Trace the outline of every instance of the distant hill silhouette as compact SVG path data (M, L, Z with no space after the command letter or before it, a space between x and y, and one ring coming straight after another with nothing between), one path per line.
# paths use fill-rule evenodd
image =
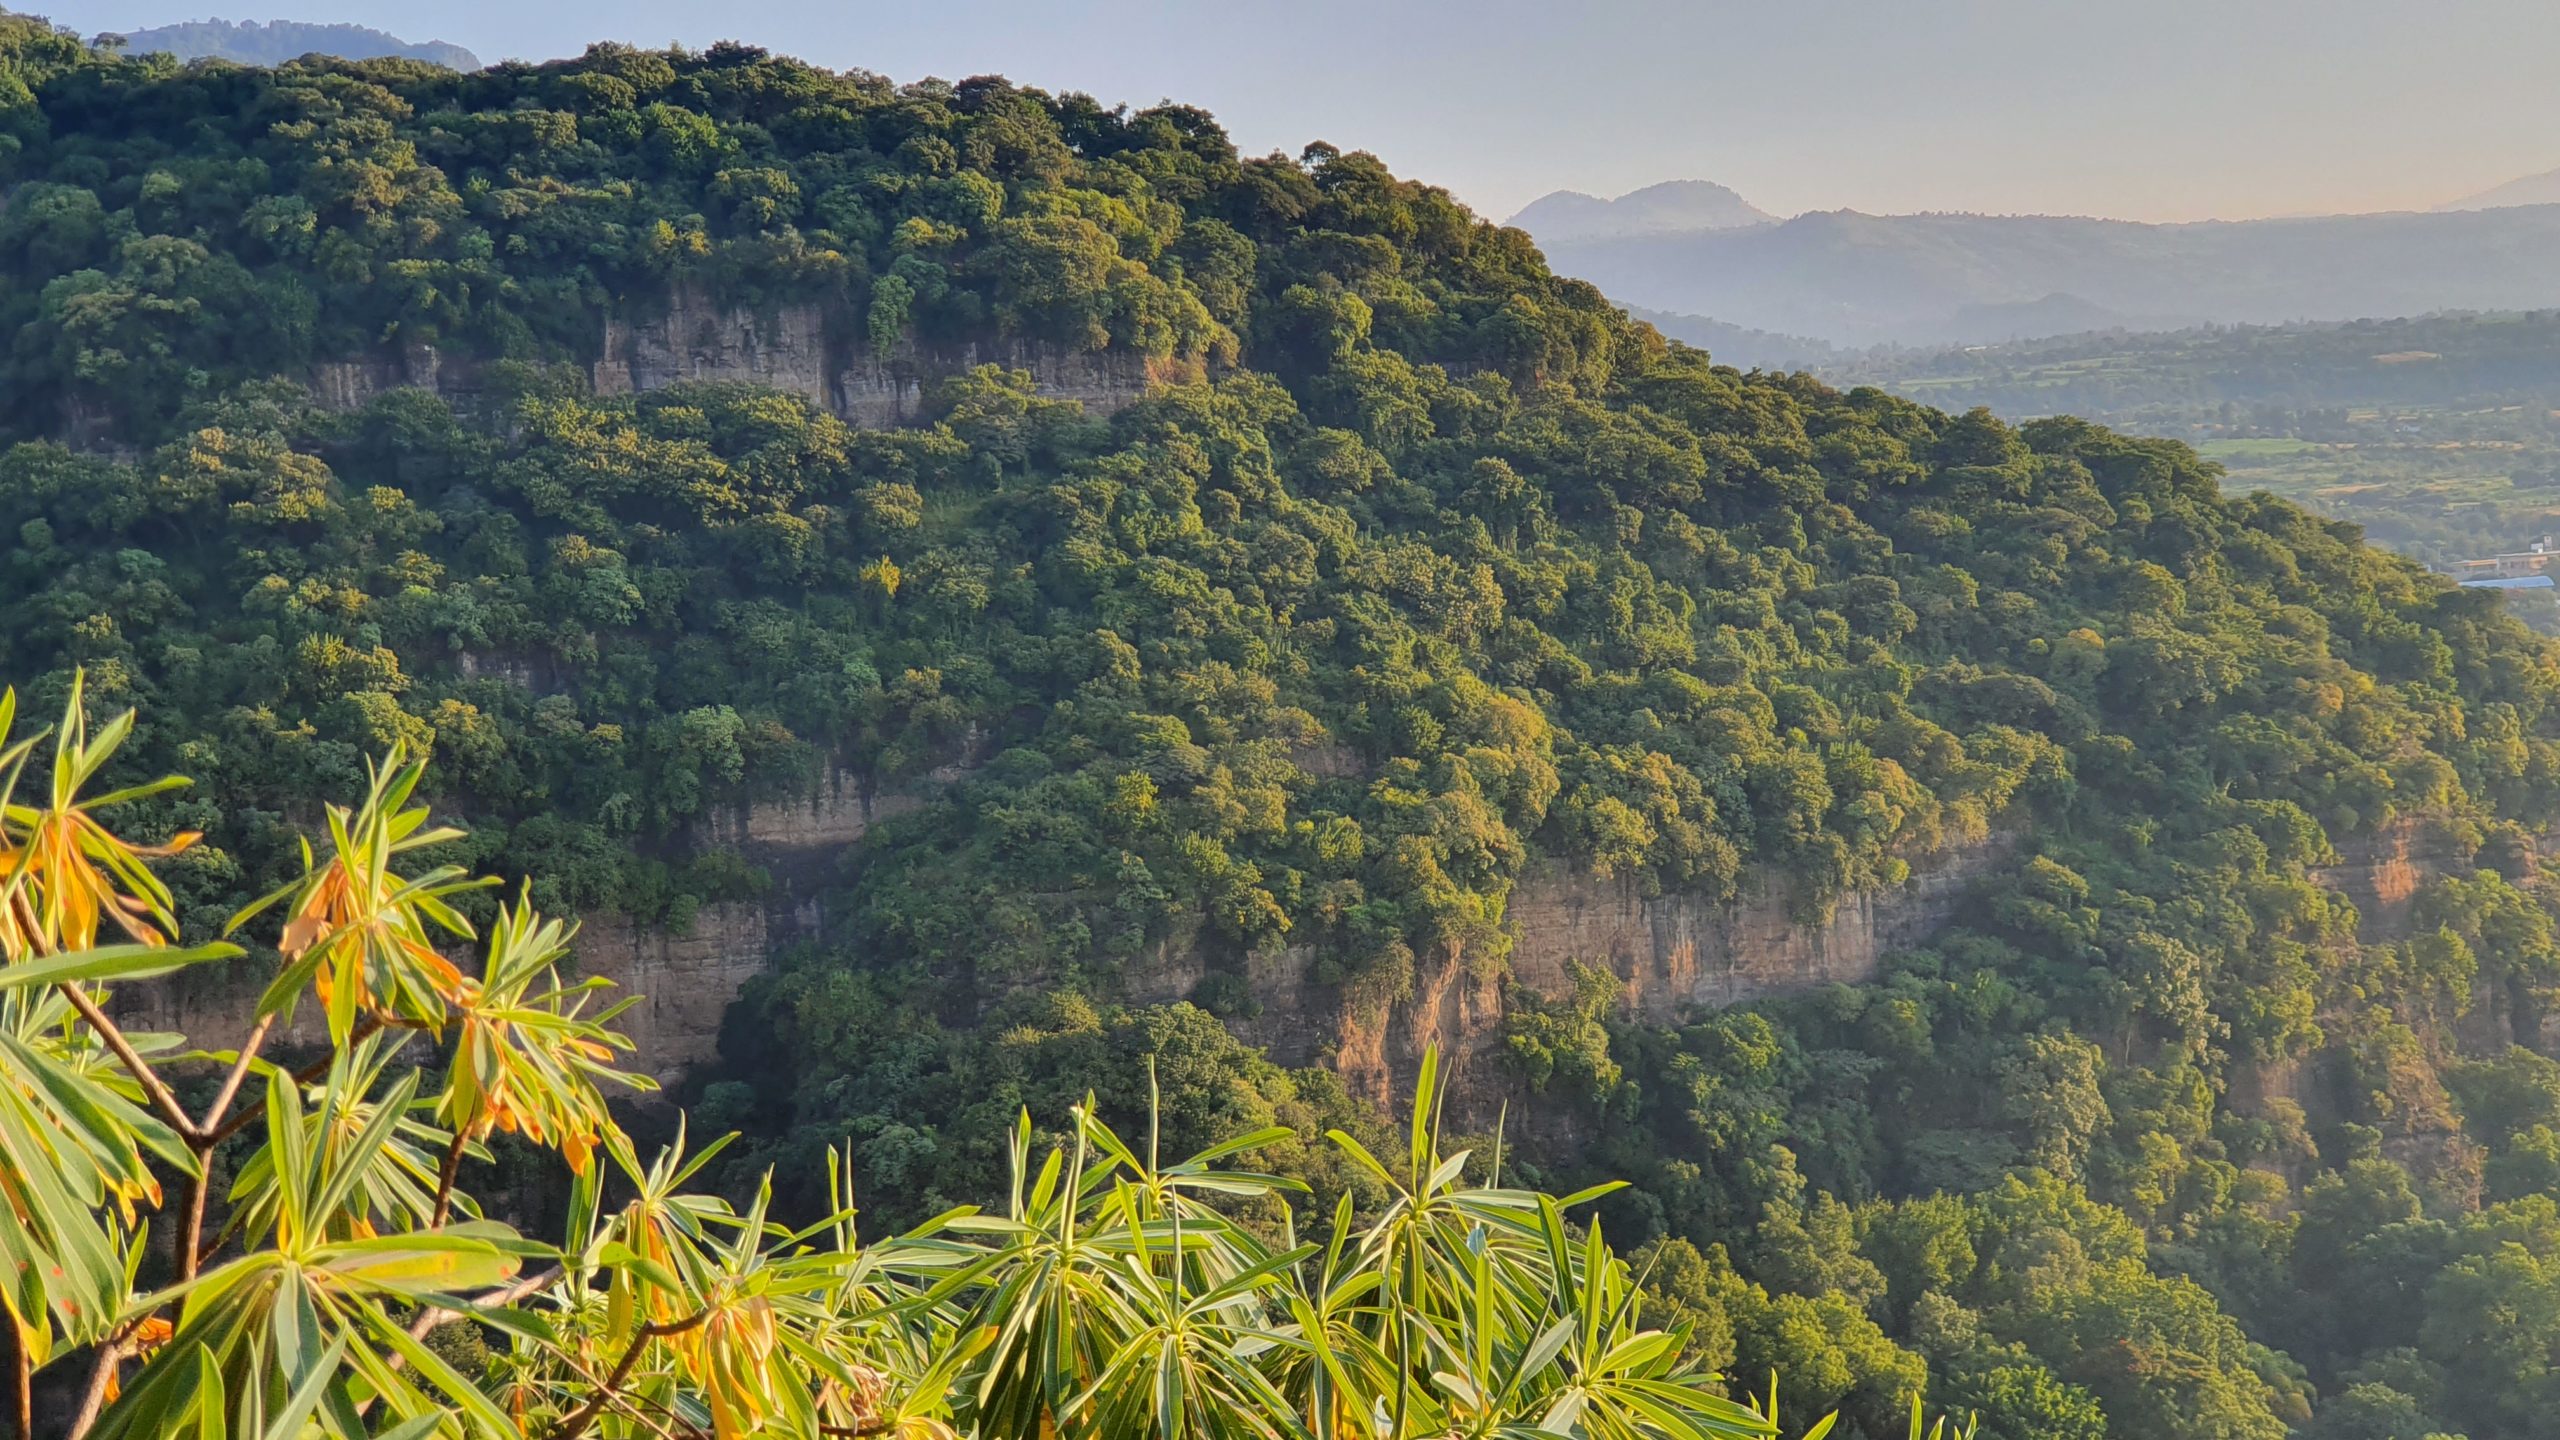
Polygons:
M204 20L121 33L128 54L167 52L182 59L219 58L247 64L274 65L315 53L356 60L397 56L421 60L459 70L479 70L482 62L468 49L442 41L410 42L382 31L351 24Z
M1776 218L1753 206L1730 188L1704 181L1682 180L1652 185L1609 200L1574 191L1554 191L1525 207L1507 221L1544 243L1591 238L1727 229L1768 223Z
M1746 228L1559 239L1532 230L1556 270L1594 282L1619 303L1717 320L1743 329L1817 338L1837 345L1989 343L2093 329L2159 330L2191 325L2352 319L2457 310L2531 310L2560 304L2560 205L2439 213L2405 213L2166 225L2083 218L1946 214L1875 216L1849 211L1815 213Z
M1665 336L1707 351L1716 362L1743 369L1790 370L1814 369L1827 365L1839 355L1837 347L1818 339L1751 329L1704 317L1629 306L1629 314L1652 325Z
M2560 204L2560 169L2519 178L2438 207L2438 211L2465 211L2553 204Z

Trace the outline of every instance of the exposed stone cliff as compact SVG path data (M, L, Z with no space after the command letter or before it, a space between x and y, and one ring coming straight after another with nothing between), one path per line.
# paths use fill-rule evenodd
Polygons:
M1572 992L1571 963L1595 965L1618 976L1623 1014L1667 1021L1699 1008L1873 979L1890 953L1921 942L1948 922L1972 885L2014 851L2017 836L2006 832L1927 858L1903 886L1846 894L1819 920L1791 916L1782 882L1764 873L1731 902L1675 893L1647 896L1631 881L1601 879L1551 863L1523 878L1505 909L1513 947L1500 962L1451 953L1422 959L1411 996L1379 1015L1348 1008L1315 977L1316 953L1304 946L1244 959L1245 980L1261 1011L1233 1026L1283 1064L1330 1063L1357 1093L1385 1100L1430 1046L1439 1046L1453 1083L1468 1096L1491 1097L1504 1087L1494 1066L1508 983L1552 999ZM1185 998L1207 976L1210 962L1200 948L1176 938L1127 975L1129 999L1153 1002Z
M2313 870L2315 881L2345 896L2358 910L2359 938L2369 943L2403 938L2408 931L2410 908L2419 887L2429 876L2443 873L2461 859L2438 842L2422 820L2404 816L2381 826L2371 835L2339 847L2339 863Z
M2506 987L2481 985L2459 1013L2407 1014L2425 1050L2426 1064L2396 1068L2389 1079L2390 1115L2380 1124L2382 1152L2449 1196L2469 1194L2479 1183L2482 1152L2466 1134L2442 1082L2442 1067L2459 1056L2493 1054L2516 1042L2534 1043L2546 1053L2560 1052L2560 1015L2544 1016ZM2476 852L2430 816L2402 816L2340 845L2336 863L2313 869L2311 879L2354 905L2357 942L2373 946L2407 939L2414 930L2416 901L2429 880L2491 867L2490 857ZM2236 1057L2231 1067L2229 1101L2234 1111L2271 1123L2307 1155L2310 1134L2345 1118L2372 1119L2369 1098L2358 1095L2375 1083L2333 1051L2263 1060ZM2544 834L2499 857L2511 880L2529 881L2540 867L2536 849L2551 838ZM2310 1176L2307 1160L2282 1167L2298 1183ZM2323 1014L2324 1023L2345 1017Z
M1123 975L1123 997L1144 1004L1189 998L1214 968L1238 968L1260 1010L1232 1025L1284 1065L1333 1065L1358 1093L1386 1099L1428 1046L1439 1045L1460 1092L1486 1101L1504 1092L1497 1052L1508 984L1554 999L1572 991L1571 962L1600 966L1619 979L1622 1014L1667 1022L1700 1008L1872 979L1891 952L1919 944L1950 921L1971 889L2014 855L2018 834L2007 831L1921 859L1903 886L1848 893L1815 921L1792 914L1780 879L1763 874L1730 902L1683 894L1646 895L1636 886L1545 864L1521 880L1506 909L1513 948L1498 962L1456 953L1422 957L1411 994L1378 1013L1362 1013L1317 977L1317 953L1308 946L1220 960L1192 935L1176 933ZM846 774L830 775L810 797L715 810L698 827L702 842L736 851L773 874L776 888L766 900L705 906L673 933L609 915L590 919L577 940L578 967L642 998L620 1021L663 1081L678 1082L714 1058L727 1005L782 942L825 933L821 895L875 822L919 807L968 769L972 749L915 785L877 794ZM2356 904L2366 942L2405 935L2410 903L2423 879L2461 863L2413 819L2343 847L2340 861L2312 875ZM145 1028L183 1031L203 1044L224 1044L239 1028L263 978L240 964L133 991L123 1011ZM2243 1068L2234 1083L2247 1092L2309 1103L2294 1067ZM316 1042L320 1016L308 1005L283 1043Z
M1084 351L1018 338L923 346L910 336L878 355L850 317L836 316L815 303L793 302L758 308L724 303L699 286L678 286L658 305L634 305L604 316L588 375L597 395L644 393L687 382L746 382L796 394L852 423L877 429L914 422L926 387L986 363L1029 372L1042 396L1082 403L1090 414L1108 414L1134 401L1152 384L1198 379L1206 371L1198 360L1154 359L1118 350ZM412 386L459 399L478 389L481 368L469 359L415 343L392 350L315 365L308 385L323 405L355 409L387 390Z
M784 304L760 311L723 306L696 287L680 286L669 296L664 312L605 317L600 356L591 369L594 390L601 395L646 392L689 381L746 382L795 393L821 406L830 405L833 391L825 319L818 307L807 303Z
M625 917L611 916L583 925L575 949L579 974L603 976L616 985L615 997L635 993L641 999L614 1023L635 1042L637 1054L662 1082L675 1083L715 1058L723 1017L734 996L763 966L778 936L767 907L754 902L704 906L680 932L636 925Z
M1689 1009L1873 978L1886 955L1942 927L1969 886L2011 851L2013 837L2004 835L1933 858L1899 888L1847 895L1818 923L1790 918L1779 885L1766 879L1732 903L1679 894L1645 897L1635 886L1547 866L1518 888L1507 912L1516 942L1505 963L1452 954L1424 959L1412 995L1381 1014L1360 1014L1315 976L1317 953L1304 946L1245 960L1261 1012L1235 1028L1285 1064L1332 1063L1359 1093L1384 1099L1430 1045L1442 1047L1455 1080L1475 1094L1500 1082L1484 1069L1501 1028L1506 982L1552 997L1570 992L1569 962L1600 964L1620 977L1627 1013L1668 1020ZM642 997L618 1022L662 1081L677 1083L715 1057L726 1006L783 941L824 933L821 894L850 848L880 819L915 809L958 769L950 766L919 787L875 795L836 775L809 799L723 809L704 819L701 836L763 865L778 882L766 900L704 906L674 932L610 915L589 919L576 940L577 969ZM263 978L244 971L137 989L125 1012L142 1024L221 1044L240 1029ZM1174 936L1125 977L1125 998L1147 1004L1188 998L1210 970L1210 956L1188 936ZM319 1013L309 1005L280 1043L314 1045L322 1034Z
M610 1000L636 994L640 1000L614 1023L634 1040L641 1061L664 1083L678 1083L714 1057L725 1011L747 981L762 970L776 945L821 932L825 918L817 896L831 877L835 860L882 818L916 809L968 762L933 772L915 786L874 794L836 773L810 798L721 808L704 818L699 831L706 842L736 851L768 869L778 883L765 900L703 905L680 928L657 927L612 914L585 918L572 946L576 974L602 976L617 987ZM115 1008L135 1029L181 1033L202 1047L228 1046L243 1034L267 975L247 957L121 992ZM271 1042L281 1051L316 1047L325 1041L325 1019L316 1005L307 1002Z
M815 912L772 914L761 903L706 905L679 931L640 925L623 916L607 915L583 921L574 942L577 974L602 976L616 985L603 1004L636 994L640 1000L613 1023L632 1038L646 1067L664 1083L676 1083L715 1056L723 1015L740 988L762 969L773 945ZM269 974L248 957L117 992L113 1009L128 1030L182 1034L197 1048L226 1049L242 1039ZM290 1024L270 1034L270 1049L285 1054L320 1049L327 1039L325 1012L306 997Z

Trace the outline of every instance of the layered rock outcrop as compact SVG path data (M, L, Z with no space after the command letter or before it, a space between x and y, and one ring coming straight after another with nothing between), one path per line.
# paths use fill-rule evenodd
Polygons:
M1505 911L1512 949L1499 959L1455 953L1421 957L1408 996L1366 1013L1321 978L1318 952L1303 946L1240 957L1218 956L1194 933L1174 933L1122 974L1122 998L1141 1004L1189 999L1215 970L1235 973L1259 1007L1232 1027L1285 1065L1332 1064L1359 1093L1385 1099L1432 1045L1440 1047L1457 1085L1482 1097L1500 1091L1497 1051L1509 985L1552 999L1572 993L1575 962L1615 975L1622 1015L1667 1023L1698 1010L1874 978L1890 954L1922 943L1952 920L1967 894L2014 855L2019 834L2006 831L1917 860L1905 884L1843 895L1818 919L1795 914L1780 878L1761 874L1731 901L1677 893L1647 895L1639 886L1545 863L1520 880ZM659 1078L676 1083L715 1058L726 1008L781 943L826 932L821 896L875 823L919 808L968 771L975 747L911 787L877 793L843 772L827 776L810 796L716 810L699 822L698 839L762 865L777 883L766 900L705 906L674 931L607 915L589 920L577 942L578 967L642 998L620 1021ZM2412 819L2355 842L2312 877L2356 904L2367 943L2405 934L2411 901L2423 881L2460 863ZM182 1031L202 1044L222 1044L239 1031L264 978L235 965L136 989L120 1008L139 1028ZM280 1043L316 1044L321 1017L308 1005Z
M816 919L814 912L790 912L775 918L762 903L703 906L678 930L640 924L624 916L606 915L583 921L573 943L576 974L602 976L616 986L590 1008L636 996L639 1000L613 1023L633 1039L644 1068L664 1083L677 1083L715 1057L724 1014L745 983L762 970L776 940ZM270 976L254 959L245 958L117 992L113 1007L122 1026L138 1032L181 1034L195 1047L220 1049L236 1045L248 1031L257 999ZM327 1041L326 1013L306 996L290 1022L270 1032L269 1049L282 1055L321 1050Z
M2312 871L2314 881L2345 896L2358 910L2359 938L2370 944L2404 938L2409 930L2412 902L2425 880L2467 865L2472 857L2459 852L2422 817L2407 816L2389 821L2370 834L2340 845L2338 862Z
M1921 943L1950 920L1964 894L2015 851L2016 832L1999 832L1983 840L1950 848L1917 862L1908 881L1894 888L1852 891L1838 899L1820 921L1792 915L1782 884L1763 874L1743 896L1725 904L1679 893L1648 897L1632 884L1600 881L1554 866L1535 872L1517 890L1509 911L1517 937L1510 964L1517 981L1544 995L1561 996L1573 988L1565 963L1575 959L1607 969L1619 977L1624 1011L1649 1020L1671 1020L1694 1008L1730 1005L1761 996L1871 980L1889 954Z
M449 370L444 355L436 346L415 342L389 353L323 362L315 366L309 383L316 400L329 408L345 410L358 409L379 394L397 388L416 388L447 394L467 388L464 369Z
M703 818L698 831L706 844L735 851L766 868L777 883L766 899L700 906L678 927L657 926L612 913L585 918L572 944L573 971L613 982L608 1002L635 995L639 1000L614 1025L634 1040L640 1063L663 1084L676 1085L716 1057L725 1012L749 979L762 972L777 945L822 933L825 917L818 895L832 877L835 861L880 819L917 809L965 770L965 758L927 776L915 786L875 793L836 772L809 798L726 807ZM244 1034L268 975L252 958L194 970L118 994L115 1010L132 1029L183 1034L200 1047L228 1046ZM272 1033L270 1045L281 1052L316 1049L326 1042L325 1016L306 1000L291 1023Z
M575 946L577 973L604 977L615 984L614 998L635 994L639 1000L614 1023L633 1040L642 1063L664 1083L677 1083L717 1057L718 1041L727 1007L749 980L762 971L777 937L767 907L754 902L703 906L680 931L641 926L622 916L609 916L583 925Z
M1317 976L1317 953L1304 946L1243 958L1243 978L1260 1010L1232 1026L1283 1064L1329 1063L1357 1092L1383 1101L1434 1045L1460 1091L1485 1096L1501 1087L1493 1066L1510 983L1551 1000L1571 994L1576 961L1617 976L1623 1016L1669 1022L1695 1010L1875 978L1890 953L1921 943L1951 920L1966 893L2016 849L2016 833L2002 832L1924 859L1901 887L1850 892L1816 920L1795 915L1779 877L1762 874L1732 901L1679 893L1648 895L1632 881L1601 879L1556 863L1542 866L1520 881L1505 910L1513 948L1500 961L1456 953L1426 957L1418 964L1412 994L1378 1014L1347 1007ZM1210 973L1211 961L1199 945L1177 937L1126 976L1127 998L1150 1003L1187 998Z
M825 320L818 307L803 302L757 311L721 305L696 287L677 287L663 312L629 317L607 316L603 322L602 355L590 369L594 390L599 396L645 392L694 381L746 382L797 394L821 406L830 405L833 391Z
M928 386L988 363L1029 373L1040 395L1079 402L1092 414L1107 414L1133 402L1152 385L1196 380L1206 373L1202 361L1150 358L1115 349L1087 351L1018 338L989 339L950 345L922 345L909 336L880 355L850 318L805 301L758 308L725 303L698 286L678 286L656 307L630 307L604 316L588 375L596 395L640 394L690 382L746 383L792 393L856 425L881 429L915 422ZM388 390L410 386L459 400L479 389L480 367L467 358L415 343L381 353L328 361L314 367L308 384L320 403L336 409L356 409Z

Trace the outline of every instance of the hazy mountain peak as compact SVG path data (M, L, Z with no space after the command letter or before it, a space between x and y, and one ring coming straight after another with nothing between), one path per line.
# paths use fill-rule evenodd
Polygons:
M417 59L459 70L478 70L482 63L471 51L443 41L409 42L383 31L348 23L311 23L292 21L225 21L213 18L121 33L126 51L135 55L165 51L182 59L216 58L254 65L276 65L315 53L353 60L398 57Z
M1608 200L1577 191L1557 191L1534 201L1506 223L1528 231L1542 242L1730 229L1765 223L1776 218L1754 206L1729 187L1701 180L1675 180L1648 186Z
M2560 169L2512 180L2478 193L2437 207L2441 211L2477 210L2560 203Z

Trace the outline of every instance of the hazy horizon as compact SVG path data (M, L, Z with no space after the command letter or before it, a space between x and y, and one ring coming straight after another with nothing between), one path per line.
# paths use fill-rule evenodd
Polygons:
M350 23L467 47L485 60L561 58L601 39L698 47L731 38L835 68L870 68L900 81L987 73L1139 107L1169 98L1211 109L1247 152L1294 151L1315 139L1376 152L1400 173L1441 185L1496 220L1560 188L1611 197L1669 179L1714 180L1776 215L1835 209L2081 215L2163 222L2426 209L2560 164L2560 96L2543 63L2560 48L2560 14L2495 0L2447 0L2423 14L2378 0L2236 6L2189 0L2128 7L2034 0L1959 0L1931 9L1829 0L1787 6L1608 2L1557 10L1512 0L1225 5L1214 20L1162 0L1027 4L1019 0L956 0L928 11L783 0L749 12L645 0L517 5L344 2L240 17ZM199 0L80 0L30 8L87 35L209 18Z

